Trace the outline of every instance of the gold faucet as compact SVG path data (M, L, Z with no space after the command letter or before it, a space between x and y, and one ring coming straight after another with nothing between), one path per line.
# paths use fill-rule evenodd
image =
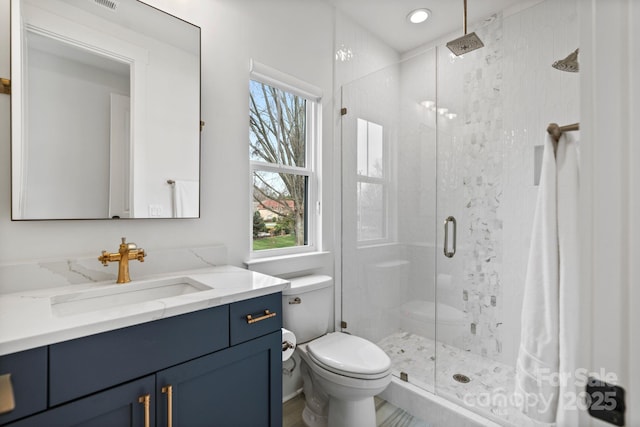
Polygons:
M104 250L102 251L102 255L98 257L98 260L102 262L105 267L111 262L118 261L119 265L117 283L121 284L131 282L129 271L129 260L136 260L143 262L146 254L143 248L137 248L136 243L126 243L126 238L122 236L122 242L119 247L119 251L116 253L110 253Z

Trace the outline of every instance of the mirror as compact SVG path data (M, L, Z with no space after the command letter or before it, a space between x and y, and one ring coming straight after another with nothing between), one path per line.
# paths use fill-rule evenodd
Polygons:
M137 218L199 218L200 144L200 28L137 0L11 0L12 156L12 220Z

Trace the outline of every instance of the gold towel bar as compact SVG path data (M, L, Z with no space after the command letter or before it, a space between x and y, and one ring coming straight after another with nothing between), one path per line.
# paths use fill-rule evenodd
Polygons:
M550 123L546 131L551 135L555 142L558 142L560 137L564 132L575 131L579 130L579 123L576 123L564 126L560 126L555 123Z

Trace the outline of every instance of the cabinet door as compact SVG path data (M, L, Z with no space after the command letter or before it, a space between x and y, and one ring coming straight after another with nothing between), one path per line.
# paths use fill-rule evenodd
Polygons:
M10 424L11 427L66 427L70 426L79 427L112 427L116 426L123 427L142 427L155 425L155 377L151 375L143 378L55 408ZM148 402L143 401L145 396L149 397Z
M0 416L0 425L13 421L47 409L47 347L40 347L0 357L0 375L10 375L15 403L15 409Z
M280 427L282 423L281 331L276 332L160 372L156 375L158 400L157 405L158 426L221 427ZM170 406L167 386L171 387L172 393ZM168 423L168 411L172 416L172 423Z

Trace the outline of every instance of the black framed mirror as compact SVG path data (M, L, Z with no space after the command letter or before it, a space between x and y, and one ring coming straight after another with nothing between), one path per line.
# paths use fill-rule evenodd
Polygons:
M137 0L11 0L12 158L12 220L143 218L199 218L200 158L200 28Z

